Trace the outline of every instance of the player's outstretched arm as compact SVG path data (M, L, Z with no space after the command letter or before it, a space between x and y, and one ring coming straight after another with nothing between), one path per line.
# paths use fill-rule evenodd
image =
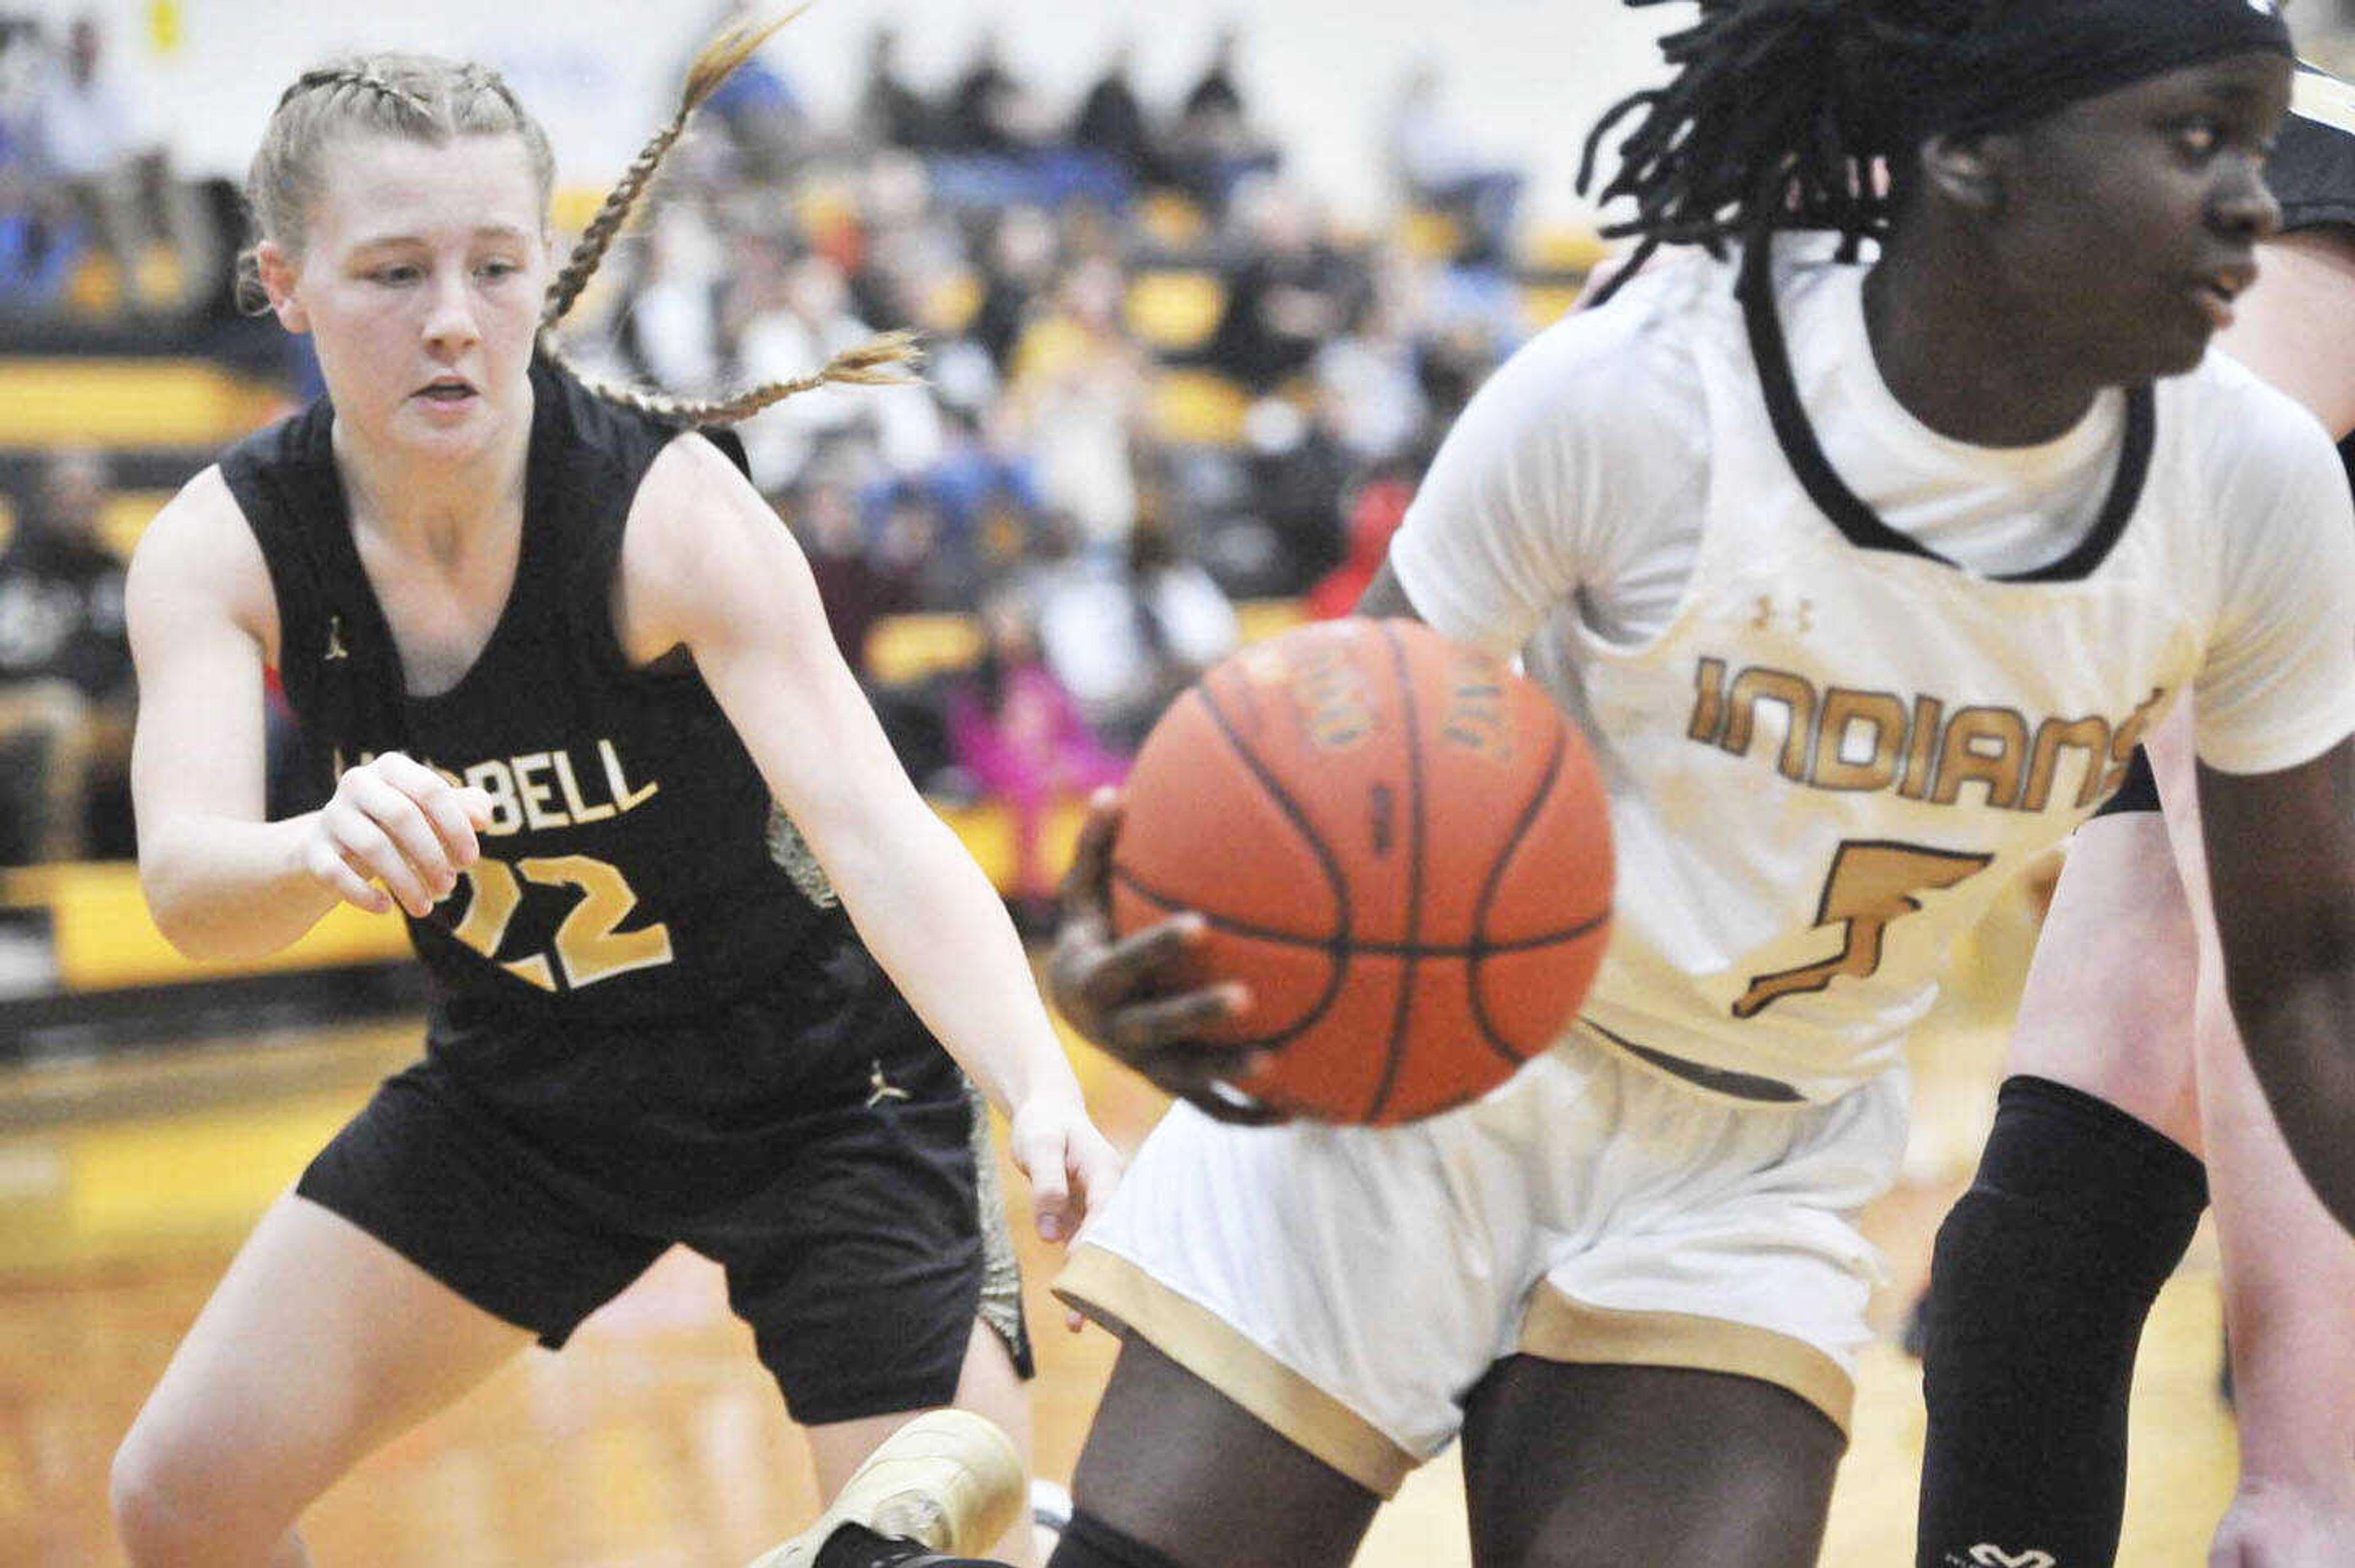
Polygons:
M1053 1031L1004 902L959 840L915 790L833 639L806 561L789 532L723 456L700 437L675 441L643 481L624 536L615 616L625 651L640 664L685 645L780 804L802 831L875 957L928 1026L1010 1122L1009 1148L1031 1181L1039 1232L1051 1241L1068 1238L1117 1180L1118 1157L1086 1116L1076 1078Z
M2252 1066L2300 1168L2340 1225L2355 1233L2355 740L2345 740L2309 763L2274 773L2238 776L2201 765L2198 783L2211 884L2232 1013L2246 1043Z
M130 635L141 690L132 768L143 885L158 928L183 954L198 958L252 958L293 943L340 901L381 913L399 904L422 916L477 853L474 827L488 821L489 801L478 791L460 788L406 758L389 755L346 773L327 807L278 823L264 822L263 669L277 639L275 603L259 547L217 470L208 470L181 492L143 535L125 587Z

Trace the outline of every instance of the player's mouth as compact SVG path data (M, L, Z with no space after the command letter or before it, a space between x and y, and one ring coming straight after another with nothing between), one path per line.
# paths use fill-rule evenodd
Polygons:
M436 378L411 396L437 409L455 410L470 406L479 394L473 385L462 378L452 376L444 376Z
M2207 318L2212 330L2221 333L2232 325L2235 317L2234 302L2255 281L2256 270L2254 262L2243 262L2218 268L2196 280L2191 292L2194 301Z

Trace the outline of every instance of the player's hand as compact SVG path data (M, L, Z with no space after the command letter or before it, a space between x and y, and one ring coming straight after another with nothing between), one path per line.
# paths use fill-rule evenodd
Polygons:
M460 785L401 753L391 752L343 773L329 802L316 813L302 848L302 866L310 876L346 901L375 913L389 913L396 904L414 917L422 918L454 888L458 872L479 859L478 829L488 827L493 817L492 799L481 789Z
M1199 913L1183 912L1116 941L1113 940L1110 903L1111 850L1121 816L1117 793L1107 788L1093 796L1071 862L1060 888L1060 923L1046 969L1051 999L1078 1031L1161 1088L1222 1121L1260 1125L1286 1118L1232 1088L1228 1080L1250 1071L1257 1053L1201 1040L1203 1031L1239 1014L1249 1005L1248 989L1235 983L1186 989L1179 967L1206 929Z
M1031 1183L1035 1225L1042 1240L1061 1243L1075 1235L1090 1212L1108 1200L1119 1179L1123 1161L1109 1141L1094 1127L1080 1100L1069 1093L1047 1093L1032 1096L1016 1108L1008 1125L1009 1155Z

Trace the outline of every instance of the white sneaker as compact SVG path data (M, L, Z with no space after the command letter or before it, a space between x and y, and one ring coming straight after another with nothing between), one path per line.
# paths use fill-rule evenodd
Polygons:
M954 1555L979 1555L996 1544L1020 1518L1027 1504L1022 1457L1010 1439L991 1422L969 1412L947 1408L917 1416L887 1438L853 1474L833 1502L806 1531L757 1559L749 1568L806 1568L838 1527L856 1523L881 1535L911 1539L933 1551Z

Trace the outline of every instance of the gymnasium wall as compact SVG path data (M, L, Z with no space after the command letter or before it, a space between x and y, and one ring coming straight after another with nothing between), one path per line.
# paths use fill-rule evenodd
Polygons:
M1255 112L1305 179L1345 216L1369 216L1384 205L1380 130L1404 69L1422 58L1441 67L1447 101L1477 142L1531 171L1530 213L1542 220L1582 211L1570 188L1582 138L1597 112L1651 71L1651 38L1685 17L1680 5L1629 13L1614 0L1449 0L1423 5L1350 0L1157 0L1148 8L1106 0L823 0L772 46L771 58L822 117L839 116L858 91L868 35L880 22L899 28L904 70L924 89L954 77L985 28L995 28L1017 73L1058 104L1075 101L1120 40L1135 44L1137 83L1149 106L1167 106L1193 81L1223 20L1242 25L1241 85ZM506 72L549 126L569 183L602 183L666 112L687 56L721 15L716 0L414 0L364 5L346 0L35 0L34 10L59 23L85 12L102 18L117 66L139 90L149 129L176 150L189 172L240 174L275 96L298 70L327 53L357 47L410 47L489 59Z

